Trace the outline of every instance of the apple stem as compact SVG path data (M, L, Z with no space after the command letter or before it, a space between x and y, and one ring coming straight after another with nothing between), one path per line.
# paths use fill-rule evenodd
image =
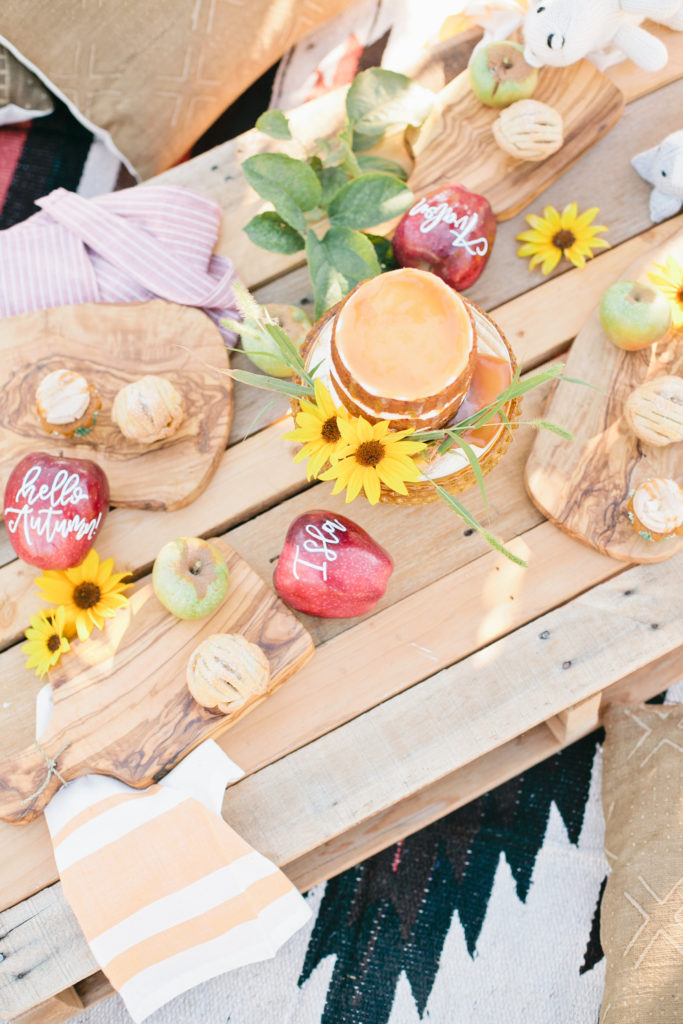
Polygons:
M202 564L201 560L197 560L190 568L190 573L194 575L198 575L201 570Z

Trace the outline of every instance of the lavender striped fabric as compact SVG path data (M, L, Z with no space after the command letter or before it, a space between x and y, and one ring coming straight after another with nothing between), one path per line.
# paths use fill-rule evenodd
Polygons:
M141 186L88 199L59 188L36 202L42 211L21 223L0 233L0 316L11 316L39 309L88 302L135 302L160 297L179 304L201 307L218 324L221 318L239 316L232 300L235 275L231 260L212 254L218 235L222 210L214 201L179 186ZM234 335L222 330L227 341L234 345Z

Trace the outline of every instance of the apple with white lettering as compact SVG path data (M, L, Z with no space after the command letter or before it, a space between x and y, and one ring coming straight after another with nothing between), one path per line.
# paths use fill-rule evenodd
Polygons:
M109 485L104 471L93 461L53 455L38 451L25 456L12 470L5 489L3 511L9 540L17 556L29 564L42 569L66 569L80 564L92 546L107 514L109 502Z
M346 517L322 510L314 510L297 517L289 527L274 575L275 589L284 602L294 609L314 616L326 618L346 618L359 616L371 610L385 592L388 580L393 570L393 562L389 554L362 528Z
M497 224L491 206L486 198L470 191L458 183L449 183L419 200L402 218L397 226L393 239L395 257L401 267L410 267L433 272L457 291L462 291L473 285L484 269L489 258L495 237Z

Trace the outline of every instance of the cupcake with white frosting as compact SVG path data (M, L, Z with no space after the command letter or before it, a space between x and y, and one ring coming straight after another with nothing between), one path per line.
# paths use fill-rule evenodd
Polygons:
M98 411L101 407L101 401L93 385L83 376L71 370L61 369L50 373L40 381L36 393L37 412L44 430L48 433L70 437L89 433L95 424Z
M659 541L683 533L683 490L676 481L669 478L652 478L639 485L632 493L627 504L627 513L632 524L641 537L649 541Z

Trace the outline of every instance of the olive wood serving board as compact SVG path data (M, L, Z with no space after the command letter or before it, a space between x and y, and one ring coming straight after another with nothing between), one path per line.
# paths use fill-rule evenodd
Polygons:
M224 372L229 366L227 351L218 327L201 310L153 299L146 303L94 304L60 307L0 320L0 357L3 367L3 384L0 390L0 496L13 466L28 453L38 450L94 460L108 476L112 505L169 510L179 508L194 500L207 485L226 446L232 418L232 381ZM118 389L147 373L167 377L183 396L186 417L174 435L147 446L126 439L111 419L111 408ZM93 430L85 436L68 438L44 432L37 413L35 395L40 379L60 367L79 371L97 388L102 404Z
M186 666L191 653L202 640L215 633L241 633L264 650L271 666L270 694L311 658L314 649L310 634L253 570L224 540L215 540L230 570L229 590L224 602L210 616L190 622L173 617L157 600L150 582L137 586L128 605L83 644L76 640L49 674L55 706L47 729L38 739L47 756L54 757L69 743L57 759L58 771L66 781L91 773L111 775L136 788L144 788L161 778L200 742L219 735L243 716L214 714L195 703L186 684ZM30 800L47 778L47 763L35 744L0 761L0 819L20 825L35 819L62 784L54 774L41 794Z
M456 77L438 94L435 109L420 129L409 131L407 138L415 158L415 165L408 182L415 194L422 195L438 187L446 180L456 182L487 198L498 220L503 222L517 214L570 167L618 121L625 104L624 96L618 88L589 62L585 60L565 68L542 68L533 98L554 107L564 118L564 142L558 151L540 162L522 161L505 153L494 140L492 126L500 114L500 109L488 107L479 101L471 90L467 70Z
M647 380L663 374L683 375L683 329L673 331L654 346L632 352L620 350L605 336L596 307L573 342L564 375L595 385L592 389L560 381L543 416L572 432L575 441L566 441L546 431L539 431L526 464L525 476L527 489L536 506L555 524L574 537L619 560L642 563L664 561L683 547L682 536L651 543L640 537L631 524L624 509L631 491L650 477L671 477L683 484L683 442L659 448L637 440L623 419L624 402L633 389ZM683 231L630 266L620 279L637 280L650 285L646 272L670 254L683 266Z

